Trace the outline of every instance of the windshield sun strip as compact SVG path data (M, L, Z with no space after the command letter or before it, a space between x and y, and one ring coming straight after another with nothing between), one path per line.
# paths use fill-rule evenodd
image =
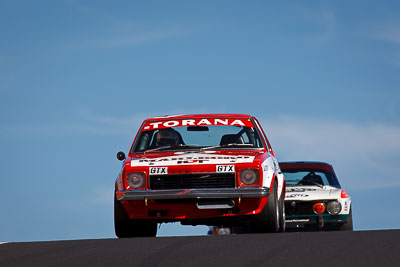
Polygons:
M253 127L249 127L254 129L258 136L259 140L261 143L262 147L244 147L239 149L265 149L265 142L264 137L260 132L258 128L259 127L258 123L253 120L253 118L241 117L230 118L224 117L212 117L208 118L204 118L208 120L211 119L242 119L251 121L251 123ZM143 132L143 130L146 124L150 122L157 122L168 121L171 119L167 118L162 118L164 119L156 120L145 120L142 124L137 134L136 134L134 143L133 143L131 148L129 154L140 153L150 153L152 152L148 150L140 151L135 151L135 149L139 140L139 138ZM217 149L230 149L235 148L237 149L239 147L222 147ZM164 150L162 151L167 151L182 150L182 148L178 149L173 148L175 149L170 150L170 149ZM199 119L197 118L187 118L183 119L175 119L178 120L182 120ZM225 126L223 125L206 125L209 126ZM174 127L169 127L172 128L176 128ZM186 127L188 126L184 126L182 127Z

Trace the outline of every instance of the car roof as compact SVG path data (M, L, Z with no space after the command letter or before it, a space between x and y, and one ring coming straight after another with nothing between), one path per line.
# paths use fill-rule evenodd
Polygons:
M284 169L287 168L318 168L326 170L333 172L333 166L330 164L325 162L315 161L292 161L288 162L279 162L279 166Z
M327 176L330 185L334 185L336 187L341 188L340 184L337 178L334 170L332 165L328 163L324 162L316 161L293 161L289 162L279 162L279 165L283 173L294 171L300 171L298 170L304 171L323 170L331 174Z
M281 162L280 160L279 164L297 164L301 165L306 164L315 164L328 165L332 165L330 164L325 162L317 161L287 161Z
M162 120L166 119L170 120L177 119L198 118L250 118L248 119L252 118L252 116L245 114L195 114L189 115L191 114L188 114L184 115L168 115L157 117L149 118L144 121Z

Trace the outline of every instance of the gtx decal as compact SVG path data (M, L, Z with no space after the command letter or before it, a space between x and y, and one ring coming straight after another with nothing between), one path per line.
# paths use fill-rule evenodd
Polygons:
M235 172L234 165L216 165L216 172Z
M168 174L168 167L150 167L149 170L150 175L154 175L155 174L159 175L164 174Z

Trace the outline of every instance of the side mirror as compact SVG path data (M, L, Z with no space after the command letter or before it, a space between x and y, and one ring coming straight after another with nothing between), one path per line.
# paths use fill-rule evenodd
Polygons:
M118 160L122 161L122 160L126 159L126 156L124 152L120 151L121 152L118 152L116 156Z

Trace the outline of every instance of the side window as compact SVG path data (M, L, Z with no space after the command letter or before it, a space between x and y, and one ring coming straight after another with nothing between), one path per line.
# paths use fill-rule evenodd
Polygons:
M262 145L258 136L257 133L254 128L245 128L245 134L241 135L244 137L245 141L245 143L250 144L251 144L255 147L262 147Z
M323 185L328 185L330 184L328 180L325 172L320 172L316 173L316 174L321 176L323 183Z
M271 149L268 142L264 132L259 123L257 119L255 118L253 118L253 121L256 126L257 129L256 130L259 134L258 133L259 138L260 138L264 141L267 151L270 152L271 150ZM260 147L263 147L261 140L258 140L258 142L261 142L260 145Z
M253 144L254 146L254 143L250 141L249 137L247 133L247 132L246 130L246 134L243 134L241 135L243 139L245 144Z
M154 130L150 130L152 131L142 132L142 133L139 140L138 141L135 150L135 152L140 152L145 150L148 149L151 143L152 137L153 139Z

